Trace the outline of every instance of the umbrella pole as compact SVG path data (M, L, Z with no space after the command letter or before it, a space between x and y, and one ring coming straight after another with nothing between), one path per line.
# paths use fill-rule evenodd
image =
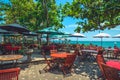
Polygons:
M49 35L48 33L46 38L47 42L47 45L49 45Z
M77 38L77 45L78 43L78 36Z
M101 39L101 48L102 46L102 37Z

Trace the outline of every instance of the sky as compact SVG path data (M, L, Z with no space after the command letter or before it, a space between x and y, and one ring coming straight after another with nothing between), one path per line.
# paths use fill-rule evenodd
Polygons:
M75 33L74 30L77 26L76 23L78 20L68 17L66 17L63 22L63 23L65 26L65 28L61 29L62 31L67 32L72 34ZM110 34L112 36L109 38L105 38L102 40L106 41L120 41L120 38L111 38L115 35L120 34L120 26L118 26L115 28L109 29L111 30L105 29L104 31L100 31L101 32ZM95 31L84 33L81 32L81 34L83 34L87 37L85 38L79 38L79 40L84 41L99 41L102 39L97 38L93 38L93 36L99 33L99 31L100 30L97 30ZM65 4L67 2L72 2L72 0L56 0L56 1L58 5L61 4ZM70 39L74 40L77 38L71 38Z
M74 30L77 26L76 23L76 22L79 20L75 19L69 17L66 17L63 22L63 23L65 26L65 28L61 29L63 32L71 33L71 34L75 33ZM110 30L105 29L104 31L100 31L106 33L107 33L111 35L111 38L104 38L103 40L106 41L120 41L120 38L112 38L114 35L120 34L120 26L115 27L117 28L113 28ZM99 30L94 31L85 33L80 33L83 34L87 37L85 38L81 38L78 40L83 41L99 41L102 39L97 38L93 38L93 36L99 33ZM67 2L72 2L72 0L56 0L57 5L61 4L65 4ZM76 38L69 38L72 40L76 40ZM8 2L8 0L4 0L2 1Z

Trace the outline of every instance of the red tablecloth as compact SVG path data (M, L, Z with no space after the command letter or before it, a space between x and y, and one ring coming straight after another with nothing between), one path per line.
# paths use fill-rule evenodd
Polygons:
M22 48L20 47L22 46L13 46L15 47L10 46L6 46L5 49L11 51L16 51Z
M105 63L109 66L116 68L116 69L120 70L120 61L115 60L111 60L109 61L108 61Z

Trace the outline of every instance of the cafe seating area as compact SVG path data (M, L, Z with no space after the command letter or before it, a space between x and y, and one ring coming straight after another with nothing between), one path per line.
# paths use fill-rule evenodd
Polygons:
M46 79L51 80L56 79L54 80L61 79L66 80L66 79L70 80L75 78L78 79L80 78L81 79L89 80L94 79L103 78L105 77L101 77L104 73L101 74L101 69L96 58L97 58L99 52L96 50L97 51L92 50L94 49L85 48L81 50L82 49L77 49L80 48L78 45L76 45L78 47L74 48L74 51L72 52L65 52L64 50L60 51L56 49L54 50L55 49L50 50L50 53L48 54L47 55L40 50L38 52L34 51L33 52L31 55L31 60L30 62L26 61L27 59L27 55L22 55L24 56L19 59L18 58L16 59L17 61L15 66L10 66L12 64L7 63L4 61L2 62L3 66L4 67L0 69L3 70L11 68L17 67L21 68L19 76L19 80L31 79L40 80L37 78L44 79L42 80ZM114 58L108 58L107 54L104 49L102 53L103 60L103 62L112 67L115 66L117 67L115 68L119 68L118 58L112 59ZM91 58L91 61L89 58L92 56L89 56L93 54L92 53L97 55L92 55L94 56L94 60ZM73 59L70 57L69 56L72 55L76 55ZM90 50L90 52L90 55L86 55L86 53L89 53L88 50ZM48 76L49 74L49 78L44 76ZM85 49L87 52L84 52ZM99 59L99 61L102 60L102 59ZM92 51L94 51L95 52L91 52ZM80 59L80 60L78 59L79 57ZM8 65L10 65L9 66L5 66ZM17 54L12 54L15 55ZM29 76L32 75L34 76ZM0 59L1 61L1 57ZM100 49L101 51L101 48Z
M48 45L44 44L43 44L38 47L38 44L15 44L5 43L7 44L2 44L0 45L2 54L0 54L0 70L5 70L15 68L20 68L20 71L18 75L19 76L18 80L22 80L31 79L39 80L38 77L40 77L40 79L47 79L45 76L51 75L50 79L48 77L48 80L67 79L69 80L73 79L84 79L85 77L85 80L100 79L106 78L104 75L104 69L102 68L101 61L111 67L112 67L116 68L120 70L119 67L120 65L118 59L119 61L119 57L120 51L116 47L114 48L103 48L103 47L90 44L91 45L77 44L54 44L52 43ZM102 51L102 59L99 59L99 51ZM33 77L30 76L32 73Z

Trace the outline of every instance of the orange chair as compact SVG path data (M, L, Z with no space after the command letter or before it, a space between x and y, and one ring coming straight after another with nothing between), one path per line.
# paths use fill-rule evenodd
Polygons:
M103 63L101 65L103 69L105 76L106 80L120 80L119 72L120 71L115 68L109 66Z
M102 74L98 77L99 80L100 77L104 78L104 73L103 69L101 65L101 63L106 63L103 56L103 51L99 51L96 57L96 60Z
M8 69L0 70L0 80L18 80L18 76L20 71L20 68L10 68L12 69Z
M77 55L72 54L74 55L70 54L72 55L67 55L67 57L65 61L65 62L60 64L60 67L63 72L64 76L65 74L66 76L67 72L72 72L72 67L74 63L76 56Z

